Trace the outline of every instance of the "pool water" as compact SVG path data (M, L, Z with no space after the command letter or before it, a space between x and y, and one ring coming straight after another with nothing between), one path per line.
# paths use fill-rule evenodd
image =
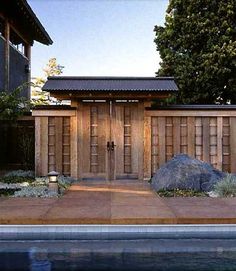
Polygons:
M147 239L143 240L95 240L61 241L0 241L0 271L21 270L29 271L72 270L131 270L174 271L179 270L183 271L188 270L207 270L211 271L236 270L236 239L163 239Z

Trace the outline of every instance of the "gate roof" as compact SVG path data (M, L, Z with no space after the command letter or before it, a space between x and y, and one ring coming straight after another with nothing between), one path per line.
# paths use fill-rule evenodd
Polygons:
M141 98L143 99L148 98L161 97L165 97L174 92L178 92L178 88L175 82L173 77L95 77L81 76L77 77L67 76L56 76L52 77L49 77L43 88L44 91L50 92L53 96L60 97L64 97L69 94L70 96L84 98L92 97L99 98L105 98L109 97L114 98Z

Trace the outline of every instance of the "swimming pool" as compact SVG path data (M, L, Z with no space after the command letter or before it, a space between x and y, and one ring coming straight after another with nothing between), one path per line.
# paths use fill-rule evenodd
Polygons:
M109 227L100 225L88 226L72 226L64 225L64 234L62 226L41 227L41 235L38 231L38 240L31 238L37 236L32 234L30 239L30 226L26 227L28 229L24 234L19 230L25 227L18 227L18 235L13 241L14 231L9 227L8 235L3 232L0 236L0 270L28 270L32 271L69 270L163 270L171 271L178 270L210 270L236 270L236 237L234 233L235 226L230 224L229 229L227 225L208 226L200 227L197 234L197 227L190 226L184 227L171 227L167 236L168 228L155 226L150 227L146 225L126 227L120 226ZM32 226L31 233L35 230L39 231L41 226ZM54 231L54 236L51 234L47 235L50 230ZM133 234L131 235L127 234L130 230ZM207 229L209 233L207 236ZM192 230L192 237L190 233Z

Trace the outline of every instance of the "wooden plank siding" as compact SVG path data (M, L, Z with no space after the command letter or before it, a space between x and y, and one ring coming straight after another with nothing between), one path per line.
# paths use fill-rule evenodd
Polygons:
M210 163L217 169L229 172L236 172L236 111L213 111L169 110L147 110L145 113L145 121L144 126L146 135L149 129L147 126L149 121L151 133L150 139L145 139L144 147L148 146L148 140L150 140L151 148L150 146L151 151L144 150L145 156L145 174L148 175L148 164L146 160L150 160L151 168L151 176L155 173L158 168L173 157L175 154L182 153L188 154L190 156Z

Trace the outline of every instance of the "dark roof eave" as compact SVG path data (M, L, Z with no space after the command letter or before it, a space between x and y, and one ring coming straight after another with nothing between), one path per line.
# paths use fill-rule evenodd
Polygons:
M149 92L157 92L161 93L168 92L178 92L178 90L177 89L173 90L155 89L149 90L151 89L128 89L124 90L116 89L98 90L94 89L90 90L85 90L67 89L50 89L42 88L43 91L50 92L55 92L66 93L71 92L71 94L76 93L82 93L95 92L104 93L113 92L111 93L130 92L140 93Z
M51 45L53 42L49 35L39 20L36 15L33 11L29 5L26 0L22 0L19 2L23 4L23 8L25 8L28 13L35 22L38 29L36 30L41 32L40 35L41 38L35 37L35 40L46 45Z

